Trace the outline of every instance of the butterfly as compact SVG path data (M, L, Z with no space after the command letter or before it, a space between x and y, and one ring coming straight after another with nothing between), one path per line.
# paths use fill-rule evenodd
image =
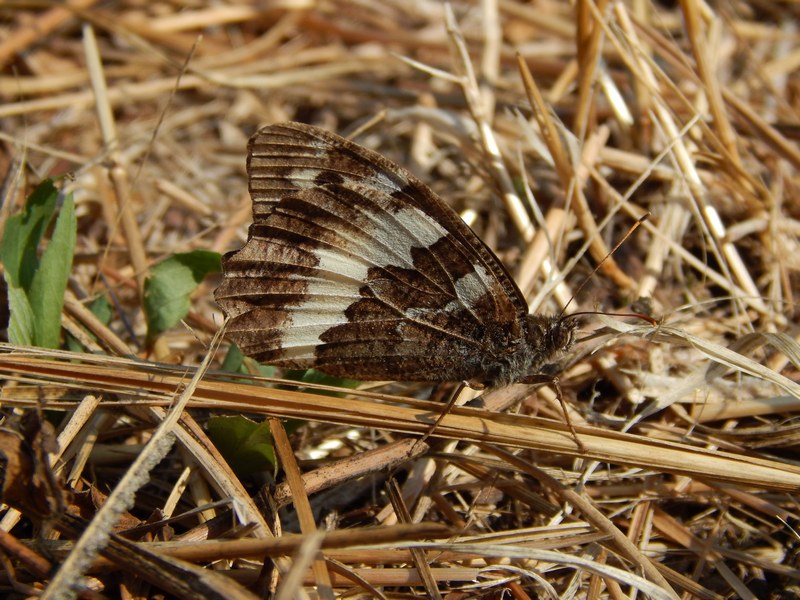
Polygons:
M524 296L497 257L443 200L408 171L375 152L320 128L290 121L263 127L249 140L247 166L254 218L244 247L223 257L223 280L215 292L215 299L229 319L226 335L247 355L266 364L295 369L315 368L329 375L365 380L464 381L484 387L499 387L537 375L543 367L573 344L577 325L573 318L530 314Z

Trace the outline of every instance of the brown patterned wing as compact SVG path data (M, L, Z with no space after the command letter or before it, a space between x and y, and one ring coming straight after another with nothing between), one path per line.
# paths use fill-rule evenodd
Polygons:
M475 261L489 269L506 294L512 298L522 316L527 313L527 303L513 280L491 250L487 248L462 219L427 186L407 170L375 152L330 132L310 125L294 122L285 122L264 127L252 136L248 145L247 171L249 178L249 189L253 202L253 228L269 214L280 200L296 191L333 183L360 183L390 195L415 207L439 223L470 251Z
M308 125L286 123L263 128L251 138L248 168L255 217L246 246L224 258L224 280L214 295L229 318L228 335L248 355L266 363L293 368L317 368L329 374L369 380L389 379L430 381L467 379L488 382L512 380L524 374L531 362L528 335L527 306L519 290L497 259L447 205L411 174L377 154L344 139Z

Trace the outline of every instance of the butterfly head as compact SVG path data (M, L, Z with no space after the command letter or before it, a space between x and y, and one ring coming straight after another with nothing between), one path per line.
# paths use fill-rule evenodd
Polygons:
M577 319L568 316L552 315L528 315L527 319L529 343L540 347L545 359L555 355L559 352L567 350L575 343L577 324Z
M527 340L531 361L528 370L528 374L540 373L543 367L550 363L561 353L570 349L575 342L578 323L576 318L554 315L528 315L526 319L527 329Z

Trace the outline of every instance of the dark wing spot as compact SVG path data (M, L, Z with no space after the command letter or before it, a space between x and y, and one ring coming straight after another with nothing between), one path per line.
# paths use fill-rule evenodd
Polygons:
M328 170L320 170L320 172L315 176L314 181L315 185L322 186L328 184L342 184L345 182L345 178L340 174L334 171Z
M402 188L398 189L391 193L391 195L393 198L407 202L409 198L413 198L418 194L417 189L414 185L410 184L405 184Z

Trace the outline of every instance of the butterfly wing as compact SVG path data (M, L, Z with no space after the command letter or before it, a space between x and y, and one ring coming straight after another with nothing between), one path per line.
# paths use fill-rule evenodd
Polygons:
M377 153L342 137L311 125L294 122L285 122L264 127L253 135L248 146L247 170L249 177L249 189L253 202L254 226L256 230L261 220L270 214L279 200L297 191L334 183L359 183L391 195L416 208L440 224L473 254L479 263L490 270L505 294L511 297L520 315L527 314L527 302L513 280L495 256L455 212L426 185L408 171Z
M285 123L263 128L250 140L248 166L255 215L245 247L224 257L224 280L214 295L229 318L228 335L247 354L265 363L294 368L317 368L329 374L371 380L495 380L494 370L507 369L509 362L525 361L527 305L516 285L493 254L448 206L413 175L381 156L344 139L308 125ZM528 364L513 367L524 371Z

